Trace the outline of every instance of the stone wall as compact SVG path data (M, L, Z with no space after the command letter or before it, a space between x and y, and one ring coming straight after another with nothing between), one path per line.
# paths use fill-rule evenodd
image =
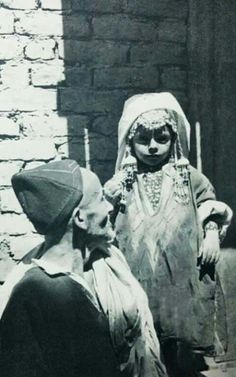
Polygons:
M84 128L88 128L90 144L90 166L100 177L103 182L112 175L117 147L117 123L120 117L124 100L133 94L151 91L169 90L175 93L184 107L186 107L186 69L187 59L186 48L187 0L16 0L0 0L0 193L1 197L0 208L0 281L4 281L6 274L23 254L41 240L23 214L11 189L11 176L21 169L31 168L60 156L78 159L81 165L85 165L84 136Z

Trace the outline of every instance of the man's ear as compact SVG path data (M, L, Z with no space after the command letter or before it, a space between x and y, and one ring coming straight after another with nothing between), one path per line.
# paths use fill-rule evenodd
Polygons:
M73 220L77 227L81 228L79 229L87 230L87 225L86 216L85 212L78 207L76 207L73 212L72 215Z

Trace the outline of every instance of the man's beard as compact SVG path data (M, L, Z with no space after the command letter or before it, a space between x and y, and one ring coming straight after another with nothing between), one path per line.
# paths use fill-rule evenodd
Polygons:
M115 233L111 225L109 220L107 224L103 229L96 224L91 221L89 225L88 226L86 237L86 245L91 251L95 249L101 249L106 252L109 247L113 241L115 237Z

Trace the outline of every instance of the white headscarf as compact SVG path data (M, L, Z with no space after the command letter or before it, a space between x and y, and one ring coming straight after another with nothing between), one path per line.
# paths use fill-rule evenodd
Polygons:
M135 95L128 99L125 103L122 115L119 123L118 134L118 155L116 163L116 171L119 170L125 153L126 141L127 136L131 127L133 123L137 118L137 117L146 112L151 110L160 109L173 110L182 119L182 123L185 129L185 136L187 143L188 150L190 146L190 125L180 105L174 96L170 93L166 92L161 93L151 93L141 94Z

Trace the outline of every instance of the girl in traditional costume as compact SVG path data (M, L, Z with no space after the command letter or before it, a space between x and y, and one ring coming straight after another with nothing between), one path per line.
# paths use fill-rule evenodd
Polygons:
M225 204L216 200L214 190L208 179L189 164L187 159L190 141L190 126L182 109L174 96L169 93L150 93L131 97L125 104L124 109L119 125L118 138L119 144L115 175L105 186L105 194L114 206L114 221L119 248L123 251L133 273L143 286L149 297L149 302L158 336L161 342L164 359L170 376L190 377L195 373L192 359L188 362L186 351L213 353L216 345L218 350L223 350L225 338L215 325L215 274L214 267L220 256L219 242L224 236L232 216L230 208Z

